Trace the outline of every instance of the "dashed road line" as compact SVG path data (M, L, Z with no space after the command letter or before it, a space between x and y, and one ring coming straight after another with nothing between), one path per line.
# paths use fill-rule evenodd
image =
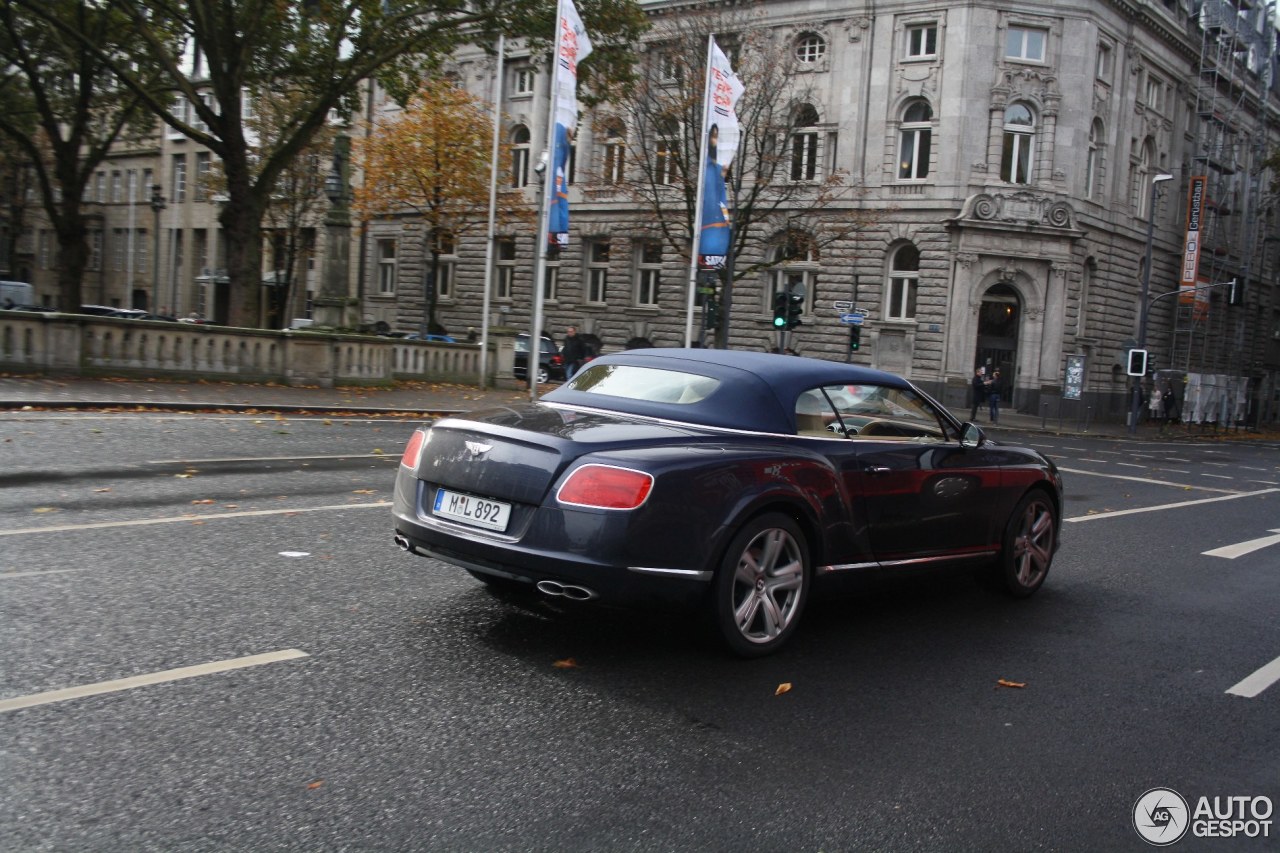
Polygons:
M204 522L224 519L269 516L352 509L383 508L393 505L389 500L369 503L356 503L310 507L302 507L233 512L221 514L192 514L173 517L90 523L70 525L54 525L4 530L0 530L0 536L8 536L141 526L187 522Z
M1273 545L1280 544L1280 530L1273 529L1268 532L1278 535L1268 536L1229 545L1203 552L1202 555L1219 557L1227 559L1235 559Z
M274 652L213 662L74 687L22 696L0 701L0 713L140 687L169 682L305 657L310 655L297 649L287 649Z
M1243 498L1278 492L1280 489L1268 489L1253 492L1228 494L1223 496L1145 507L1099 513L1063 519L1064 522L1081 522L1112 518L1136 514L1162 511Z
M81 568L72 568L70 569L37 570L14 572L0 573L0 580L6 580L10 579L62 573L76 572L86 570Z
M1232 494L1239 494L1238 490L1213 487L1202 485L1196 485L1136 476L1103 473L1089 470L1060 467L1060 470L1068 473L1085 475L1157 485L1168 486L1184 489L1193 489L1202 491L1221 492Z

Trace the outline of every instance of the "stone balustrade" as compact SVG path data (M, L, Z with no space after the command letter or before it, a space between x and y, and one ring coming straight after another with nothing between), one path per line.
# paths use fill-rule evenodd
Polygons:
M0 311L0 370L70 375L222 380L330 387L337 385L383 385L398 380L423 380L481 384L481 348L479 344L422 342L413 340L307 331L276 331L68 314ZM512 384L514 331L496 330L491 334L487 364L490 386Z

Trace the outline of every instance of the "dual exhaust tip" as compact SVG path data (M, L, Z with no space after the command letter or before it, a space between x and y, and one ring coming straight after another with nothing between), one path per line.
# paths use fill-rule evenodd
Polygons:
M545 595L556 597L562 597L576 601L588 601L598 598L598 594L593 590L579 585L567 584L551 580L544 580L536 583L536 588ZM397 533L394 537L394 542L401 550L411 553L417 554L415 546L404 536Z

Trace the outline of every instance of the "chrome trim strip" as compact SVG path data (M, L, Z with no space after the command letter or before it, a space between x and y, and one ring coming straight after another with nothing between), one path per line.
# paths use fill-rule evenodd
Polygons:
M818 573L823 574L829 574L837 572L882 567L891 567L966 560L972 559L989 558L997 555L998 551L993 549L984 551L959 554L952 554L887 561L832 565L818 567Z
M676 569L670 568L649 567L627 566L628 571L644 574L663 576L668 576L700 581L710 581L713 573L709 571Z

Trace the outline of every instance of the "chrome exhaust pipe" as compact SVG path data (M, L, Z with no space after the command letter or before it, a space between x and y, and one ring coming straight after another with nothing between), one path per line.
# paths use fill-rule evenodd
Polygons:
M544 580L537 583L536 588L541 592L550 596L564 597L576 601L588 601L598 597L597 593L585 587L548 580Z
M404 536L400 534L396 534L394 537L395 544L402 550L411 553L416 553L415 549L411 542Z

